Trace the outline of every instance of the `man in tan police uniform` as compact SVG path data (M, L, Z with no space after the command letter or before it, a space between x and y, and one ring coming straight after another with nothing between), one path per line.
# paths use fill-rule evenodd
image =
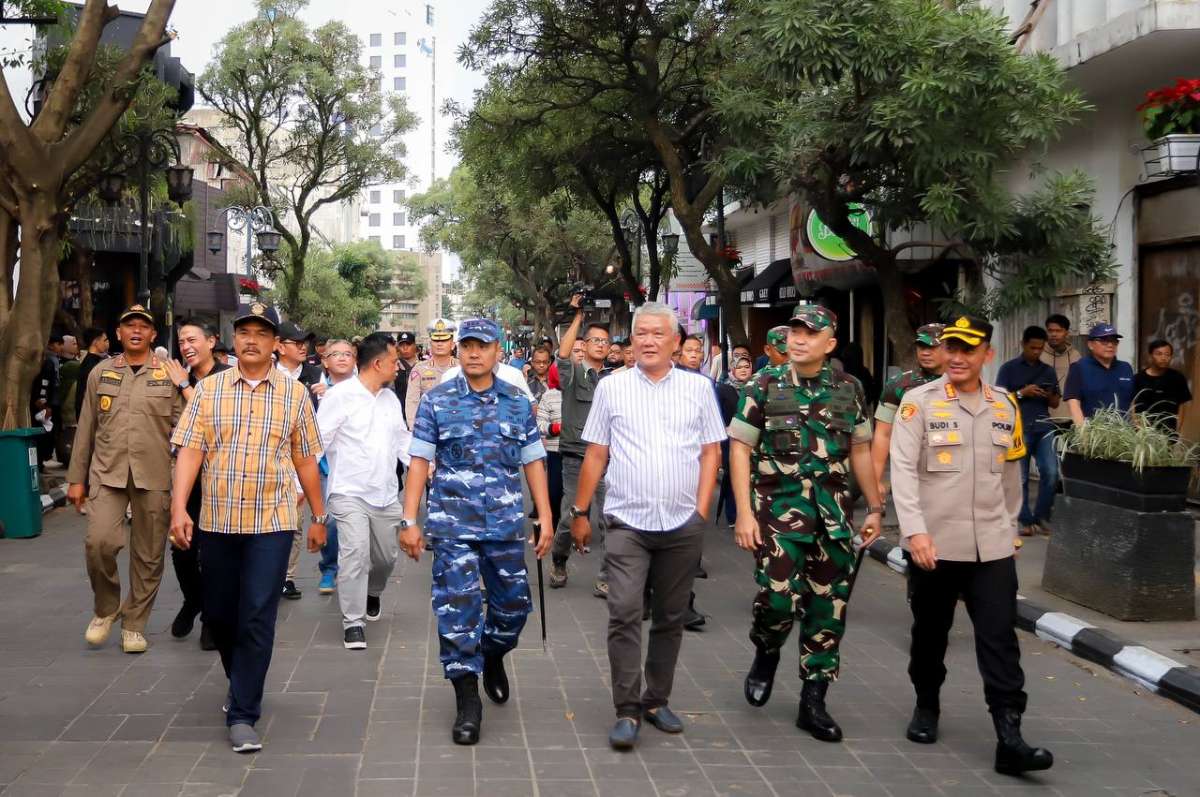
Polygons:
M443 318L436 318L428 327L431 344L431 358L414 366L409 376L407 391L404 401L405 416L411 426L415 418L422 396L439 384L443 374L459 363L453 356L456 324Z
M169 519L171 464L169 437L183 409L184 400L165 367L151 351L156 334L153 317L142 305L134 304L120 315L117 331L124 353L95 367L89 375L67 478L69 483L68 498L82 512L86 495L88 516L85 550L87 569L94 593L94 616L84 636L90 645L104 644L117 617L122 617L122 646L126 653L142 653L148 647L143 633L160 584ZM123 604L116 556L125 545L126 506L132 507L132 529L130 533L129 594Z
M995 357L990 345L992 325L982 319L963 316L948 326L940 336L947 355L944 376L905 393L894 423L890 446L892 489L909 571L913 618L909 672L916 694L916 707L906 734L911 741L927 744L937 741L940 688L946 677L944 658L956 605L961 594L973 623L978 663L998 739L994 768L1003 775L1050 768L1054 759L1047 750L1029 747L1021 736L1020 721L1027 705L1018 641L1015 633L1017 584L1014 556L1021 495L1020 461L1025 452L1017 400L979 378L984 364Z

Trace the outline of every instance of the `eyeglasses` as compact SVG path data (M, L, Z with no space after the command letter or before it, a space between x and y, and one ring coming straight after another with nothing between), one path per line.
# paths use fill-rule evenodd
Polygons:
M594 343L609 344L609 339L604 337L588 337L590 338L585 338L585 342Z
M325 354L325 358L330 359L345 359L352 358L354 355L350 352L333 352Z

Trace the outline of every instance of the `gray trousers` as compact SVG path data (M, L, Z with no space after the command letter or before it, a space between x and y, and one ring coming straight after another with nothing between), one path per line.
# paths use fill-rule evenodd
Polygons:
M648 532L632 529L609 515L606 560L609 589L607 602L609 613L607 641L614 705L617 717L640 717L641 712L668 704L683 632L683 622L703 544L704 520L696 514L678 530L664 532ZM645 665L645 692L642 691L642 621L645 586L652 587L651 621Z
M368 595L377 597L381 595L394 568L399 552L396 528L404 514L402 505L399 500L384 508L375 507L356 497L335 494L329 497L327 511L337 520L338 534L338 560L337 589L344 629L363 625Z
M574 504L577 491L583 458L565 454L561 457L563 492L560 520L552 545L551 552L552 560L567 561L572 550L570 507ZM605 497L605 485L602 478L598 484L589 507L589 517L592 527L592 547L603 556L605 550L606 520L602 510ZM603 582L608 581L607 561L603 560L596 579Z

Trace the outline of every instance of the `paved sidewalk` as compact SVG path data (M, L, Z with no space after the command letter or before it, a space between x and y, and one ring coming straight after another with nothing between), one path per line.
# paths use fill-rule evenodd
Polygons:
M616 754L605 743L612 712L606 681L605 606L589 594L596 558L574 560L569 588L547 593L551 654L542 654L535 614L510 662L514 698L503 708L485 702L483 741L475 748L455 747L448 739L454 695L441 676L429 602L429 561L401 564L384 600L384 620L367 626L369 650L355 653L343 650L335 597L316 595L315 557L305 556L302 601L283 603L263 720L266 748L254 757L229 752L219 707L226 687L215 654L200 652L195 638L174 641L166 630L181 599L169 566L149 630L152 649L141 657L125 656L114 641L100 651L87 651L81 637L90 615L90 594L82 562L83 520L66 508L48 513L41 538L0 542L0 794L9 795L193 795L433 795L655 797L726 794L795 796L954 795L1200 795L1200 717L1022 632L1030 704L1025 724L1030 740L1054 750L1055 769L1024 781L997 775L990 768L994 740L983 704L965 612L952 640L941 743L921 748L902 739L911 704L905 669L909 619L902 580L878 563L866 563L851 605L843 678L830 692L830 707L847 732L842 745L819 744L793 727L798 690L795 647L788 647L772 702L763 710L747 706L740 685L751 654L746 634L752 585L749 557L733 548L725 529L712 529L706 562L711 579L698 582L699 606L712 616L704 633L686 635L672 704L688 724L684 735L672 738L647 727L635 754Z

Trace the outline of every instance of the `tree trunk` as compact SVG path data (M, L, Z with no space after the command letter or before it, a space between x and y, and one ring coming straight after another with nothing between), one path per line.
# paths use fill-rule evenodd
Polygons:
M3 378L3 389L0 393L0 429L8 430L30 426L30 388L39 369L50 330L59 290L58 267L57 261L60 245L58 229L55 219L56 199L45 191L22 198L19 223L23 232L21 252L21 273L9 321L0 337L0 368Z
M895 362L904 369L916 367L916 353L913 330L908 318L906 297L904 293L903 280L894 260L888 263L874 263L884 306L886 332L893 349Z

